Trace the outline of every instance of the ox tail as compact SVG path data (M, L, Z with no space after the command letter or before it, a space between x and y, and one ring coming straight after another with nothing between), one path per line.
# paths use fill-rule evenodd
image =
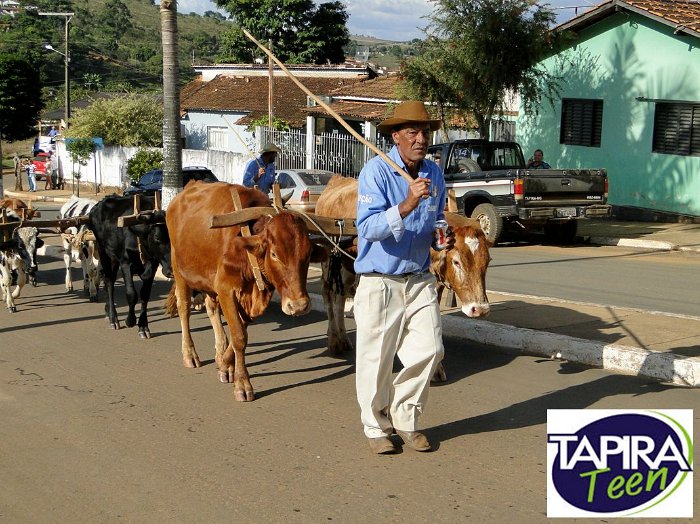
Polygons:
M170 290L166 300L164 308L169 316L170 318L177 317L178 315L176 291L176 286L174 282Z

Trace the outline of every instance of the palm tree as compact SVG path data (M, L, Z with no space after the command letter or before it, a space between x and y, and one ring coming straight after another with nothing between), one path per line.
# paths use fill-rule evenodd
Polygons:
M160 4L163 57L163 105L164 113L163 136L163 153L164 161L163 166L164 178L162 194L163 208L166 209L168 204L183 187L182 173L179 89L178 36L177 23L177 0L162 0Z

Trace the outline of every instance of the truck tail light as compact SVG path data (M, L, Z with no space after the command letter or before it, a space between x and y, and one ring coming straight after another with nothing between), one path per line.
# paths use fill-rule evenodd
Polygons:
M523 199L524 189L523 179L521 178L515 178L513 184L514 182L514 197L516 201L520 201Z
M302 193L300 199L303 202L309 202L309 193L308 189L306 189L302 191Z
M609 184L608 179L606 176L604 179L604 198L606 202L608 198L608 196Z

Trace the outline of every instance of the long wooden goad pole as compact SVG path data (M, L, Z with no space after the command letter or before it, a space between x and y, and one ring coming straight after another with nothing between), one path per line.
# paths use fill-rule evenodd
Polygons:
M370 149L384 160L410 183L414 180L411 176L387 155L373 144L368 141L356 131L339 115L322 100L314 94L296 78L272 52L264 46L244 28L241 28L246 37L250 39L255 44L272 59L293 82L304 92L339 122L349 133Z

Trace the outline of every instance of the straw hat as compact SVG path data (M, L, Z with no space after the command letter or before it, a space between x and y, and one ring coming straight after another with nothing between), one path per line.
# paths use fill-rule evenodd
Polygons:
M281 149L275 145L276 144L270 142L270 143L265 144L259 151L260 156L261 155L263 154L272 152L277 153L281 153Z
M408 123L428 124L432 132L438 130L441 126L441 121L438 119L432 119L428 113L422 101L405 101L396 106L393 117L385 120L379 124L378 129L381 133L387 134L391 133L392 129L400 125Z

